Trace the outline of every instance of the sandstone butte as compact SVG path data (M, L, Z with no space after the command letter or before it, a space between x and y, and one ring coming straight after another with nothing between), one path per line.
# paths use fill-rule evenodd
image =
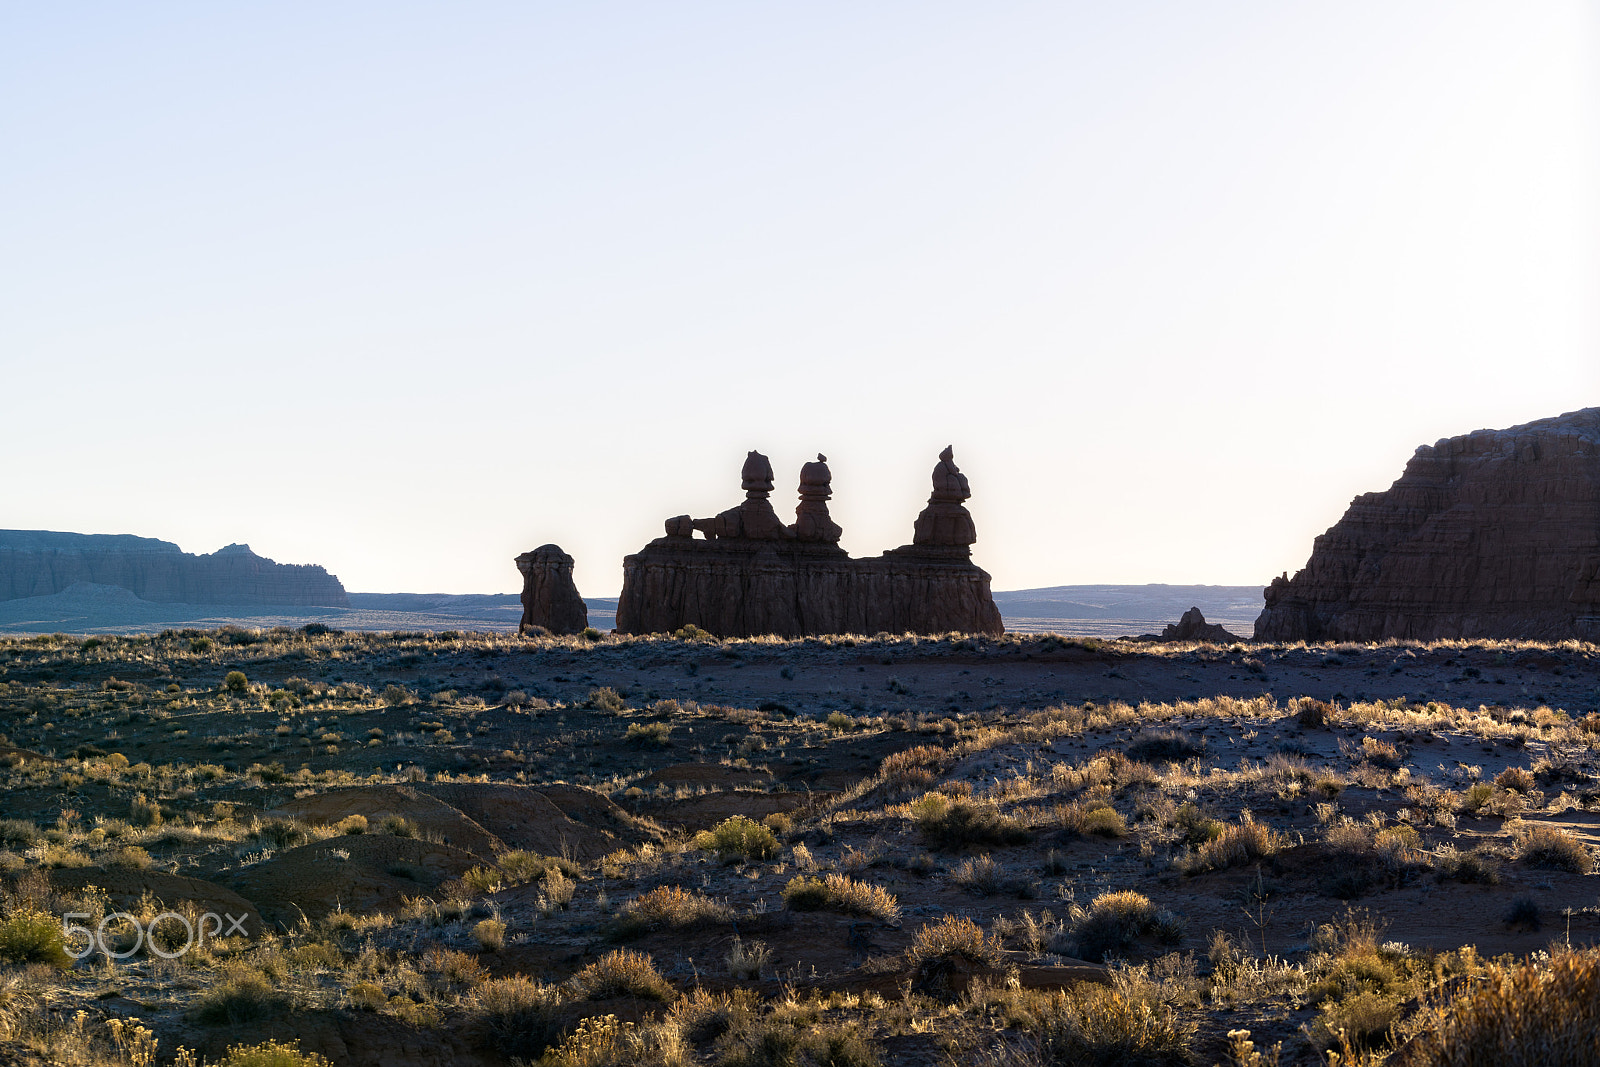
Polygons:
M970 496L969 484L946 447L933 473L933 493L915 521L913 543L871 558L852 559L838 544L842 531L828 514L832 475L823 455L802 467L795 524L783 524L768 499L775 483L770 461L758 452L749 452L741 473L745 501L704 520L682 515L665 520L665 534L624 560L624 584L617 611L617 629L625 633L672 632L691 624L723 638L772 634L787 637L835 633L1003 633L1003 624L991 592L989 575L970 560L976 529L964 503Z
M1400 478L1386 491L1358 496L1338 523L1316 539L1309 563L1291 579L1285 574L1265 589L1265 609L1255 623L1254 638L1266 641L1306 641L1463 638L1600 639L1600 408L1590 408L1502 430L1482 430L1419 447Z
M130 535L89 535L65 532L0 530L0 600L54 595L79 582L122 587L149 602L229 605L264 604L349 607L348 595L339 580L320 566L280 564L252 552L248 545L233 544L207 555L188 554L171 542Z

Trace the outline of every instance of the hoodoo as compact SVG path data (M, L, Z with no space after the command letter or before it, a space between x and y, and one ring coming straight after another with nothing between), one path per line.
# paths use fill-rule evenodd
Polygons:
M517 556L514 560L525 581L520 599L524 609L518 629L523 633L536 626L557 634L570 634L582 632L588 625L587 606L580 596L573 581L574 559L557 545L548 544Z
M1309 563L1293 577L1276 578L1265 592L1266 608L1254 624L1256 640L1285 641L1473 638L1600 639L1600 408L1590 408L1503 430L1482 430L1419 447L1400 478L1386 491L1356 497L1340 522L1316 539Z
M665 520L665 535L624 560L624 585L617 611L617 628L624 633L670 632L692 624L720 636L800 636L829 633L974 632L1000 634L1004 627L990 590L990 576L971 561L971 545L977 540L972 518L963 503L971 493L948 447L933 474L933 495L914 525L913 543L872 558L852 559L838 544L842 531L828 513L832 474L823 455L801 467L795 524L784 526L767 499L774 485L770 461L758 452L749 452L741 474L746 501L707 520L681 515Z

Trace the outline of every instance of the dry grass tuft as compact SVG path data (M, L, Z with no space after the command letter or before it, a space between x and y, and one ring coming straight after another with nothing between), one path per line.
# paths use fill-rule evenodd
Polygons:
M731 922L734 917L733 909L698 892L675 886L662 886L645 893L623 905L612 927L612 936L621 939L635 937L656 929L681 929L696 926Z
M1184 872L1192 875L1207 871L1227 868L1273 855L1283 847L1283 837L1264 824L1257 822L1249 811L1243 811L1238 825L1225 825L1220 834L1202 844L1180 864Z

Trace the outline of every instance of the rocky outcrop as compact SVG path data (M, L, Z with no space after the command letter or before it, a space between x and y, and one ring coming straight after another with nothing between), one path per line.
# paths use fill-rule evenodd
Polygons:
M795 524L781 524L767 499L773 484L770 462L758 452L748 454L742 473L745 502L708 520L681 515L666 520L666 535L624 560L624 588L618 605L617 628L624 633L670 632L692 624L720 636L964 632L1003 633L1003 624L991 594L989 575L972 563L970 545L977 540L972 520L963 504L970 492L947 447L934 474L934 493L915 525L913 543L872 558L852 559L837 545L842 532L828 514L826 501L831 497L831 474L824 455L802 467Z
M185 554L175 543L128 535L89 535L43 531L0 531L0 600L55 595L78 583L122 587L148 602L217 605L269 604L348 607L347 595L340 581L320 566L280 564L252 553L248 545L234 544L207 555Z
M1402 475L1387 491L1356 497L1340 522L1316 539L1309 563L1291 579L1285 574L1265 590L1266 607L1255 625L1255 639L1272 641L1473 638L1600 639L1600 408L1591 408L1504 430L1483 430L1418 448Z
M548 544L516 557L515 562L524 579L521 601L524 608L518 631L526 634L530 627L541 627L550 632L561 634L579 633L588 626L587 607L579 595L572 577L575 560L554 544Z
M1181 616L1179 623L1167 625L1156 640L1167 642L1193 642L1230 643L1242 640L1219 624L1208 624L1198 607L1192 607Z

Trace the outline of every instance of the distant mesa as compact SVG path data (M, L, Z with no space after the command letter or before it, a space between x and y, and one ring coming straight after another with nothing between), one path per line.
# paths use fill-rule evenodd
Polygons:
M665 535L624 559L624 585L617 609L617 630L626 633L671 632L692 624L719 636L797 636L836 633L1003 633L1003 624L990 589L990 576L970 561L976 530L964 503L971 491L947 446L933 472L933 493L914 525L913 543L872 558L852 559L838 544L843 532L828 513L832 473L823 454L801 467L795 523L784 525L768 499L776 483L769 459L757 451L748 452L740 474L745 501L708 519L677 515L665 521Z
M1600 639L1600 408L1590 408L1503 430L1482 430L1419 447L1398 480L1387 491L1358 496L1338 523L1316 539L1309 563L1291 579L1286 573L1265 590L1265 609L1254 624L1256 640L1291 641L1477 638L1545 640Z
M53 596L76 586L111 586L125 589L146 602L219 605L276 605L349 607L348 597L340 581L320 566L280 564L252 553L248 545L233 544L207 555L188 554L171 542L129 535L90 535L60 532L0 530L0 600Z
M587 606L579 595L573 580L574 559L554 544L548 544L515 557L515 562L523 577L524 585L521 597L523 611L518 633L526 633L534 626L556 634L571 634L580 632L588 626Z

